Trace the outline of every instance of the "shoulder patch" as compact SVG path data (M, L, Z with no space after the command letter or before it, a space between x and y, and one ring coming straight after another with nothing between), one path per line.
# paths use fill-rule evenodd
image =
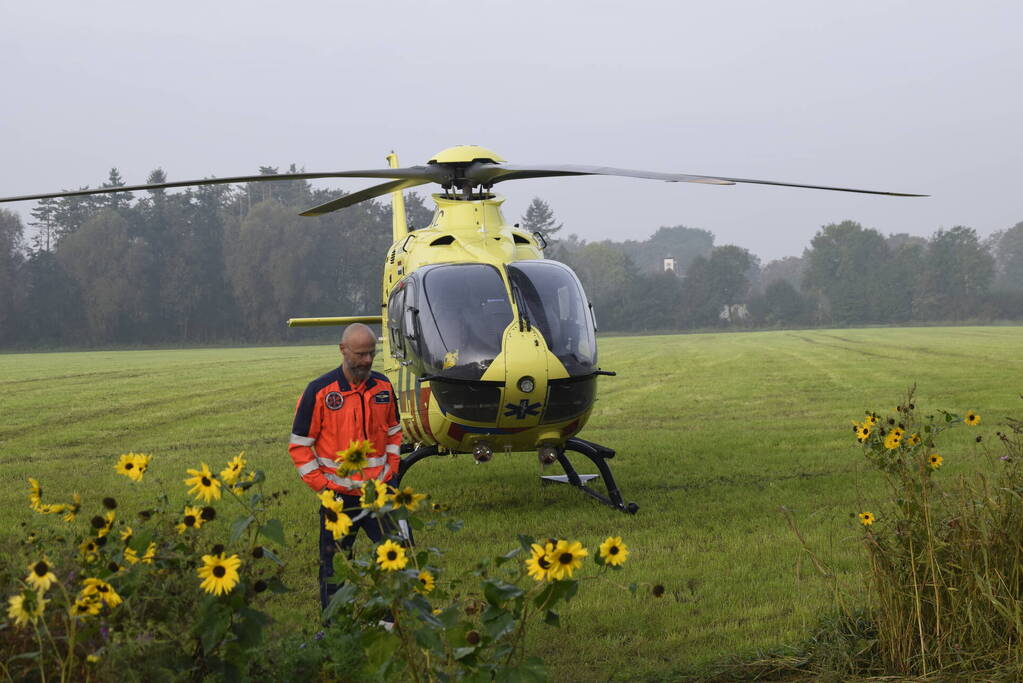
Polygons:
M332 391L324 396L324 403L327 408L335 411L340 409L345 401L342 394L336 391Z
M386 390L378 392L374 396L374 403L381 404L385 404L390 403L391 397L389 391Z

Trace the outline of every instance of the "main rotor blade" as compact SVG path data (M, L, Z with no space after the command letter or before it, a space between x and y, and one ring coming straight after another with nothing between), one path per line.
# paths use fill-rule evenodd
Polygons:
M442 167L434 166L414 166L412 167L345 171L242 176L171 182L68 191L0 198L0 203L29 200L102 194L121 192L166 189L179 187L257 182L264 182L329 178L370 178L413 179L420 180L416 184L431 182L445 183L450 180L451 173Z
M432 181L428 179L402 179L370 187L317 206L300 213L301 216L317 216L338 210L375 197L395 191L424 184Z
M466 177L480 184L490 184L517 179L563 176L594 175L620 176L660 180L668 182L685 182L724 185L731 185L736 183L757 184L837 191L894 196L915 197L924 197L929 195L859 189L753 179L658 172L598 166L572 165L538 165L524 166L505 164L476 163L467 170Z

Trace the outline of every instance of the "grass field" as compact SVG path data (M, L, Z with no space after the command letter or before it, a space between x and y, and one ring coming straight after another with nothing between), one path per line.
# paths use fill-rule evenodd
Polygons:
M566 487L538 483L539 467L533 454L497 455L490 464L475 466L470 456L435 458L414 468L405 483L429 492L466 522L462 532L437 531L417 541L446 548L450 562L460 567L516 547L516 533L577 539L592 547L609 535L621 535L633 553L618 580L646 585L635 599L605 582L587 583L563 614L561 630L537 627L531 643L559 679L667 680L698 671L721 658L798 642L833 605L832 587L817 575L785 521L782 505L791 510L806 538L839 573L840 583L854 595L861 594L859 531L851 514L876 507L881 495L878 478L864 466L849 425L869 408L890 412L910 384L917 384L917 405L925 411L974 409L984 417L980 431L961 431L945 452L944 477L968 471L983 455L973 436L992 435L1002 417L1023 415L1023 327L973 327L777 332L602 338L601 365L619 376L601 379L596 410L582 436L618 450L612 465L625 498L642 506L636 516L622 515ZM161 481L184 503L184 469L205 461L218 468L240 451L279 488L288 488L279 513L294 541L288 551L290 584L300 590L280 598L274 611L285 627L315 630L315 498L300 482L285 451L294 403L307 381L338 363L336 346L0 355L0 503L6 511L0 534L13 538L49 520L37 517L26 507L26 477L37 477L55 498L78 490L92 506L105 493L125 500L155 496ZM140 450L154 455L146 481L133 488L113 471L117 454ZM653 583L668 589L660 600L648 595Z

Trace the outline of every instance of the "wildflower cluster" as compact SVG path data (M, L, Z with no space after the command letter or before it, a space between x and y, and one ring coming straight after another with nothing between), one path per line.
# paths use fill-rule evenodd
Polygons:
M196 503L172 504L166 491L156 491L155 504L145 509L124 511L114 496L98 494L84 502L77 492L59 503L45 497L42 485L35 477L28 480L28 507L42 515L60 515L66 526L44 535L33 532L24 543L33 555L25 576L8 596L7 617L18 642L27 642L16 632L35 631L37 655L16 658L22 668L9 670L15 678L41 678L47 680L54 664L62 681L88 677L77 668L86 663L95 673L110 658L128 657L109 633L136 630L147 640L153 623L168 624L159 641L177 648L176 661L192 658L194 674L238 669L258 642L268 618L255 607L256 595L265 591L282 592L286 590L280 579L284 564L268 545L285 545L282 523L266 518L268 503L281 494L264 495L261 488L253 489L265 479L262 472L249 470L243 453L229 460L217 476L206 463L187 471L186 488ZM153 457L143 453L124 453L112 464L115 471L137 485L146 486L146 475ZM243 512L229 527L217 525L218 512L212 505L227 497ZM244 574L240 554L249 551L255 560ZM211 543L212 536L222 535L222 543Z

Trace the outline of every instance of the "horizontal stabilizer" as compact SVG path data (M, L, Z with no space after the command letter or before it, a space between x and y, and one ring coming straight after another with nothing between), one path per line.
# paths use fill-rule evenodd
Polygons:
M382 324L382 316L354 316L332 317L306 318L292 318L287 321L287 326L292 327L327 326L341 326L355 323L372 324Z

